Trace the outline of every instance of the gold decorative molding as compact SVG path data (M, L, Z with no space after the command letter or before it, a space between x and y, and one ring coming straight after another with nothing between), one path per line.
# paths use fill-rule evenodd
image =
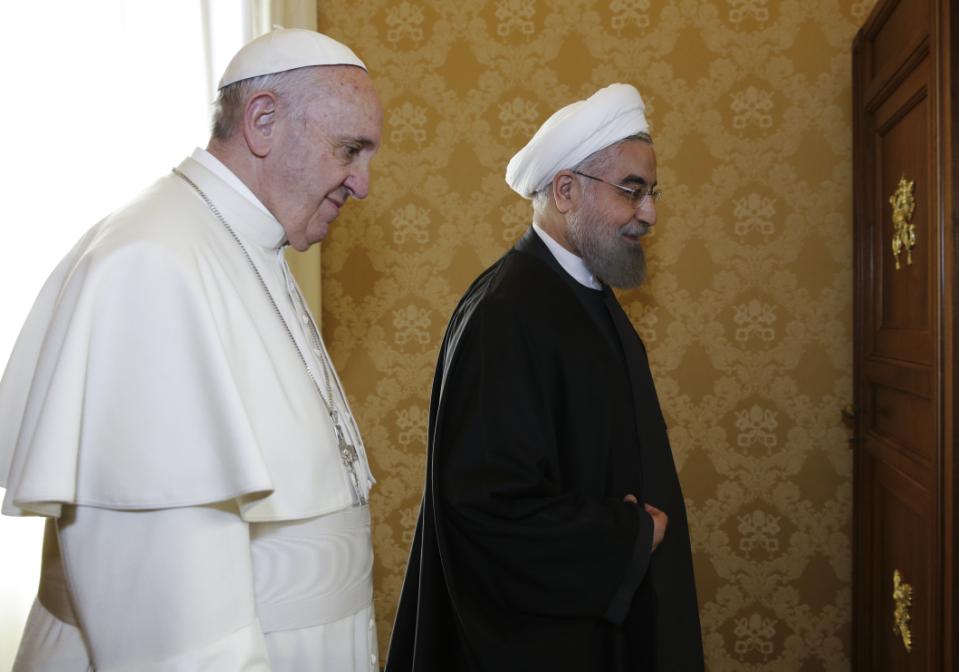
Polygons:
M909 625L911 618L909 611L912 604L913 587L902 581L900 572L897 568L893 574L893 599L895 603L893 633L901 636L902 640L907 652L911 652L912 646L912 634Z
M915 226L911 222L915 209L914 189L915 185L914 181L908 180L902 176L894 193L888 200L892 208L892 218L894 230L891 245L896 264L895 265L896 270L901 269L900 255L905 249L907 265L912 265L911 251L917 242Z

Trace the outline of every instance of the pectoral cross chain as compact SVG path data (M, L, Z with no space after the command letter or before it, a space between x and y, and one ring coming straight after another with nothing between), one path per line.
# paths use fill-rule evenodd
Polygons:
M288 281L295 308L309 325L309 336L313 343L314 352L320 364L326 389L325 393L295 338L267 284L243 243L230 225L207 195L193 180L174 168L173 172L193 188L215 216L222 224L241 250L281 323L285 329L304 366L307 373L313 381L321 400L331 419L337 441L339 455L348 473L351 485L360 504L366 504L365 488L361 487L358 471L359 465L359 456L355 446L348 441L341 425L334 395L332 381L333 375L328 367L322 341L315 323L309 315L305 300L292 278L281 251L277 254Z
M366 504L367 500L360 486L360 480L358 474L358 468L359 458L358 453L354 445L348 441L344 432L338 421L338 414L335 409L331 414L338 447L338 451L342 461L347 470L353 489L361 504Z

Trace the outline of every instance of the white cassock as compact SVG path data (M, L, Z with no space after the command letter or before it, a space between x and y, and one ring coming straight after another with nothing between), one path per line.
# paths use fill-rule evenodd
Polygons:
M363 503L373 482L357 428L331 365L329 379L347 441L356 447L357 486L339 453L333 423L322 399L324 346L313 340L309 315L282 256L283 228L230 171L202 149L177 168L205 193L249 255L187 182L172 173L89 231L49 277L24 327L0 385L0 485L5 485L4 514L48 516L41 587L27 623L14 669L37 671L295 670L366 671L378 668L372 604L372 554L368 508Z

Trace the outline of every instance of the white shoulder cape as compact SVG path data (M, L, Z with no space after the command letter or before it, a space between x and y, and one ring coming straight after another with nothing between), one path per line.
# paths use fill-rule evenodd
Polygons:
M353 501L327 412L289 336L237 244L184 180L170 174L89 231L53 272L43 288L23 328L0 384L0 484L6 487L3 514L59 516L62 503L130 510L180 507L236 499L247 521L289 520L319 515L350 506ZM196 162L189 158L179 167L208 194L228 222L268 216ZM266 257L255 241L244 241L259 264ZM260 268L267 282L275 282L276 269Z

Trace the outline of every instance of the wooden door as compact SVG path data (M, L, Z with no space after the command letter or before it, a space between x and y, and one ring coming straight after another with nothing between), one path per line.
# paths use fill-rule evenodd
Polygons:
M952 486L955 482L952 377L952 218L946 215L952 201L950 136L950 90L942 84L951 77L948 59L948 2L944 0L880 0L854 43L855 205L855 363L856 425L854 485L854 658L856 670L909 672L951 669L954 597L946 592L955 590L954 534L946 528L955 524Z

